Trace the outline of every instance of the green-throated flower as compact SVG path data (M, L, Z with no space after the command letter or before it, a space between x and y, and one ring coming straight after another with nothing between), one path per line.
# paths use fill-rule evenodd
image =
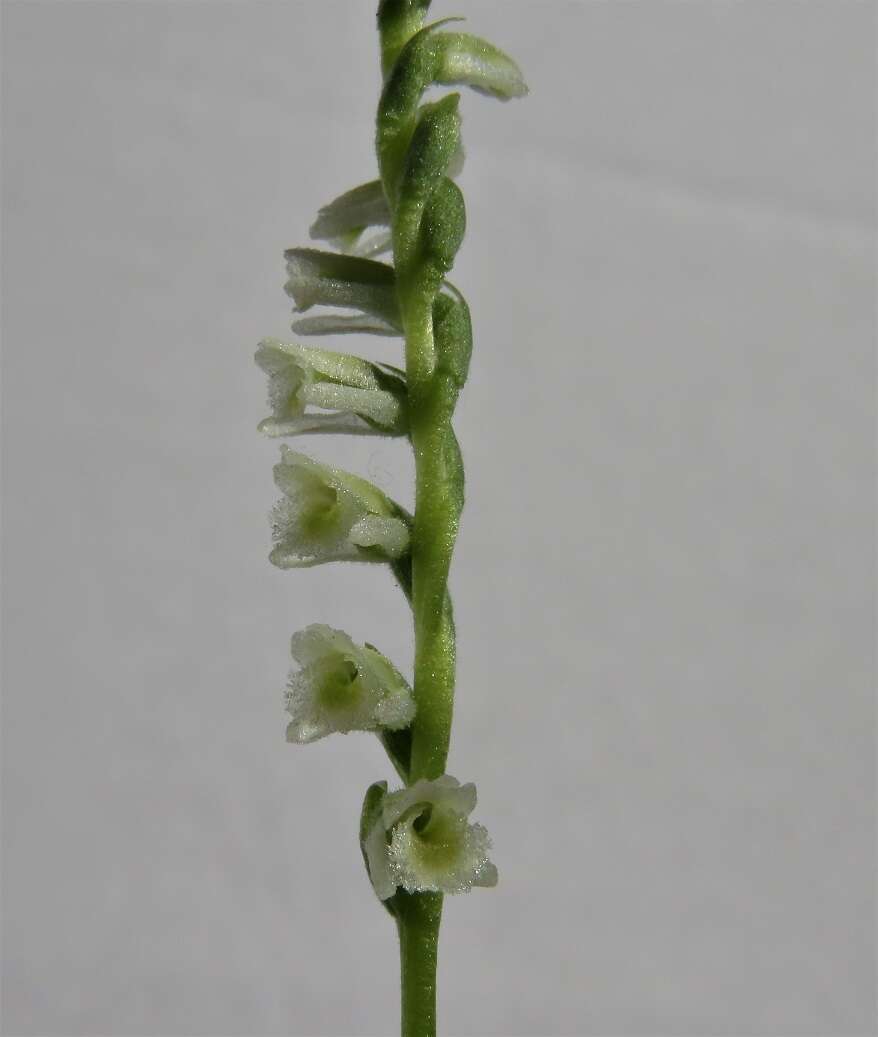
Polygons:
M497 883L497 870L487 856L492 843L484 826L468 822L468 818L476 803L476 789L472 782L461 786L455 778L444 775L432 781L421 779L408 788L387 794L375 805L371 825L362 842L370 877L379 899L386 900L400 887L409 892L431 892L458 893L468 891L475 886L490 887Z
M271 512L275 546L270 555L271 562L282 569L306 567L329 561L393 561L406 553L409 543L409 528L406 514L372 484L352 474L323 464L283 446L281 450L281 462L274 467L275 482L284 495Z
M379 729L398 730L410 725L415 713L415 705L409 685L387 658L370 645L357 646L345 632L316 623L292 635L291 652L300 669L291 671L286 694L286 708L291 718L287 731L287 742L310 743L333 732L367 731Z

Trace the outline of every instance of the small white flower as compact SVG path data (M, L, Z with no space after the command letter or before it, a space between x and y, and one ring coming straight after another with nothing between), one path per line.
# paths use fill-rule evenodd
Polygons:
M353 730L400 729L409 725L414 717L415 704L408 684L387 658L370 645L358 647L346 633L317 623L292 635L291 654L301 668L290 673L285 702L291 721L287 729L287 742L310 743L333 732L347 733Z
M273 414L260 423L259 430L270 436L289 436L311 432L326 432L368 435L400 435L406 431L406 390L402 375L350 355L292 344L270 338L261 341L255 356L256 363L269 377L269 401ZM315 413L308 408L317 408L324 413Z
M389 561L401 557L409 547L409 528L403 512L372 484L351 474L318 462L282 446L281 461L274 468L275 483L284 495L272 512L273 537L275 546L270 555L270 562L283 569L306 567L329 561Z
M400 329L401 321L393 267L370 259L308 248L293 248L285 251L288 279L284 290L293 298L298 312L303 312L315 305L325 305L357 310L381 319Z
M388 899L399 886L409 892L428 892L458 893L468 891L475 886L491 887L497 884L497 869L488 858L491 842L485 827L467 820L476 803L476 789L472 783L461 786L455 778L445 775L433 781L421 780L410 787L385 795L379 816L363 842L371 880L380 900Z

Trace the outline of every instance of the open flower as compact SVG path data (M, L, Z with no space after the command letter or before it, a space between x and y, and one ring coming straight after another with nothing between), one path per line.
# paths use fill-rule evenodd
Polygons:
M461 786L455 778L445 774L434 781L420 780L410 787L384 795L362 843L372 883L379 898L386 901L400 886L408 892L432 892L455 893L466 892L475 886L490 887L497 884L497 869L488 858L491 843L486 828L467 820L476 804L476 788L470 783Z
M284 495L272 511L272 523L275 546L270 555L270 562L282 569L306 567L329 561L392 561L404 555L409 545L409 528L406 514L372 484L349 473L323 464L283 446L281 450L281 462L274 467L275 482Z
M292 636L290 653L301 668L290 673L285 702L291 720L287 729L287 742L310 743L333 732L347 733L353 730L400 729L410 725L415 713L415 705L409 685L387 658L370 645L357 646L347 634L325 625L314 624Z
M406 432L406 389L403 375L391 369L385 369L354 356L292 344L269 338L260 342L255 358L257 364L269 377L269 401L273 414L260 423L259 430L270 436L289 436L313 432L326 432L368 435L400 435ZM318 408L321 412L315 413L308 408Z

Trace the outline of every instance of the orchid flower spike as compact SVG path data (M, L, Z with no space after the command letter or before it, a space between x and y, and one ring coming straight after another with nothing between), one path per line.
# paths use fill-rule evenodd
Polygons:
M410 687L390 661L369 644L360 647L345 633L325 625L315 624L294 634L291 641L291 654L301 669L291 671L285 698L287 711L291 719L287 729L287 742L308 743L334 732L347 733L354 730L370 731L378 729L398 730L408 726L415 715L415 704Z
M270 337L261 342L255 355L256 364L269 376L269 403L273 413L259 424L259 430L273 437L319 432L397 436L407 431L405 375L390 368L385 368L350 355L283 342ZM318 408L317 414L308 408Z
M405 554L409 545L409 521L406 513L369 482L349 473L323 464L283 446L281 450L281 462L274 467L275 482L284 495L271 512L275 545L269 560L280 569L303 568L330 561L393 561Z
M497 882L497 869L488 858L491 842L485 827L467 821L476 804L476 787L471 783L462 785L453 777L444 775L432 781L424 779L396 792L377 794L383 783L372 786L366 800L367 817L363 841L363 850L372 884L380 900L388 900L400 886L409 893L424 892L461 893L476 887L493 887Z

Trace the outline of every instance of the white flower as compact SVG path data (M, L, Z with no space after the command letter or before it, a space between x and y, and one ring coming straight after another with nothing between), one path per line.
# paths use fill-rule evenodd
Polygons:
M370 259L305 248L292 248L284 253L287 264L288 279L284 290L293 298L298 312L303 312L315 305L326 305L357 310L381 319L397 328L402 328L393 267Z
M476 789L472 783L461 786L455 778L445 775L433 781L421 780L410 787L384 796L380 813L367 834L363 844L371 880L380 900L389 899L399 886L409 892L428 892L458 893L468 891L475 886L491 887L497 884L497 869L488 858L491 843L486 828L466 820L476 805Z
M406 392L403 376L391 369L386 370L354 356L291 344L270 338L260 342L255 358L257 364L269 377L269 401L273 414L260 423L259 430L270 436L289 436L311 432L350 433L364 435L400 435L406 431ZM323 413L309 412L308 407L320 409Z
M409 527L403 512L372 484L351 474L317 462L284 446L281 450L281 462L274 467L275 482L284 495L272 512L273 537L276 545L270 555L271 562L282 569L306 567L329 561L390 561L402 556L409 546Z
M346 633L317 623L293 635L290 652L301 668L290 673L285 702L291 721L287 729L287 742L310 743L333 732L347 733L353 730L400 729L409 725L414 717L415 705L409 685L388 660L371 645L357 646Z

